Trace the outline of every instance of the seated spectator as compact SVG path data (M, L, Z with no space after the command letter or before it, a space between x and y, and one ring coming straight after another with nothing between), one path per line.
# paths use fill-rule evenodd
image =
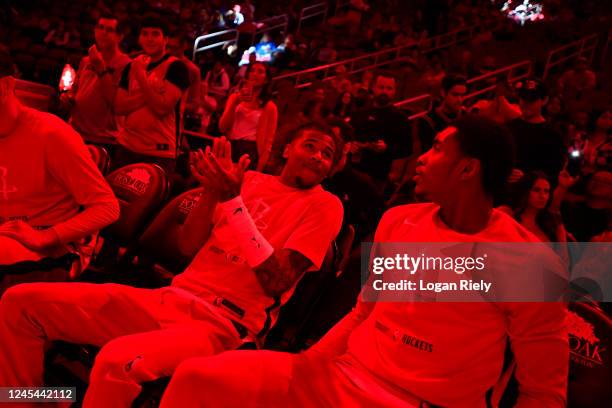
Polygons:
M569 124L569 119L567 109L562 96L558 95L554 95L549 98L548 102L545 106L543 115L547 122L551 124L557 133L563 135L567 135L567 128ZM564 140L565 144L569 143L569 140Z
M368 70L363 72L361 76L361 80L353 85L353 90L352 88L353 95L355 95L356 96L359 90L364 90L369 93L372 84L372 80L374 76L374 72L370 70Z
M547 91L545 86L538 78L527 78L516 83L515 88L519 98L519 105L522 113L521 117L509 122L508 127L514 139L516 152L516 167L510 181L515 182L522 177L524 173L537 170L544 172L550 181L555 184L567 157L567 150L561 137L544 118L542 110L547 101Z
M439 94L442 84L443 79L447 76L445 69L439 56L434 56L431 60L428 67L422 76L421 81L426 87L428 92L436 98Z
M521 116L520 108L515 104L510 103L507 98L511 91L505 78L500 78L496 85L495 94L493 98L489 100L484 99L477 102L470 108L471 112L477 113L500 124L504 124Z
M181 61L187 67L189 74L189 82L190 84L185 99L185 111L190 112L197 112L200 106L201 98L200 94L201 90L201 75L200 68L191 61L186 55L186 53L190 46L186 37L181 33L175 33L168 37L167 47L168 53Z
M590 176L587 181L585 195L576 200L568 201L563 203L562 211L567 230L575 237L578 242L588 242L594 237L604 233L609 227L612 217L612 172L600 171Z
M181 125L180 114L181 101L189 87L189 71L183 62L166 52L166 46L168 33L166 24L156 16L150 15L142 19L140 30L139 41L144 53L127 65L123 72L115 100L115 113L126 116L118 135L118 142L113 159L113 167L118 168L135 162L153 162L159 164L169 173L174 172L178 155Z
M583 167L583 172L588 174L600 171L612 172L612 114L609 108L599 114L594 115L596 119L591 127L592 129L588 134L584 147L583 156L584 160Z
M560 92L566 100L573 100L580 99L584 92L595 88L596 84L596 74L588 68L588 62L585 58L581 57L576 60L574 68L567 71L560 77L558 85Z
M325 43L325 45L319 49L317 55L316 60L318 65L329 64L335 62L338 54L334 47L334 43L331 39Z
M205 81L208 85L209 92L215 95L225 96L229 90L230 86L230 80L229 76L222 63L216 61L211 71L206 74Z
M241 6L238 4L234 4L231 10L230 10L225 14L226 20L230 22L230 26L233 27L237 27L244 23L245 19L245 18L241 11Z
M381 72L374 77L372 88L372 95L373 105L369 110L356 111L351 118L350 122L355 130L355 142L351 143L352 165L354 169L370 177L382 192L388 180L393 183L399 182L404 173L407 160L412 152L412 145L410 129L405 115L392 104L396 96L397 80L391 73Z
M68 44L70 40L70 32L66 28L65 24L63 20L58 20L50 29L44 39L44 43L47 44L62 47Z
M219 122L219 130L230 139L235 147L234 153L236 158L244 154L248 154L254 166L261 172L269 159L276 132L278 117L277 107L271 99L270 80L270 73L269 68L265 63L257 62L249 66L246 75L246 80L238 92L231 95L228 99L222 116Z
M435 135L450 125L464 113L463 99L467 92L467 81L464 76L454 75L447 75L442 80L442 103L427 114L419 124L418 133L421 151L426 151L431 148Z
M345 91L338 97L336 105L333 111L334 116L340 119L350 121L350 117L353 115L355 110L353 96L351 92Z
M214 141L213 148L197 155L192 170L206 191L186 220L179 239L181 251L195 258L185 271L174 278L171 286L158 289L143 289L114 284L96 285L81 283L39 284L21 285L6 292L0 302L0 383L7 386L41 386L43 382L43 353L47 341L60 340L101 346L93 367L84 401L84 406L130 406L141 389L141 383L172 374L177 365L186 358L216 354L239 347L247 337L261 346L269 329L276 320L279 308L288 300L300 278L307 272L318 270L342 223L342 205L338 198L322 189L320 185L342 153L342 143L325 127L310 125L298 130L285 150L286 164L280 177L246 171L249 159L244 155L237 164L232 163L229 143L223 137Z
M305 123L311 121L324 121L328 117L330 113L325 104L325 96L323 88L319 88L313 95L307 98L298 116L298 122ZM318 93L322 91L323 93L323 97L320 97Z
M198 112L201 118L201 130L206 133L211 121L212 115L216 112L218 107L217 100L208 94L208 85L205 81L201 81L201 90L200 94L201 96L200 107Z
M334 73L334 77L328 82L330 87L332 91L336 94L351 90L353 86L347 69L345 65L336 66Z
M421 301L373 301L377 296L365 287L354 309L326 334L319 342L303 353L294 354L265 351L234 351L213 357L187 360L178 367L162 399L161 408L203 403L213 406L282 406L413 407L441 406L456 407L485 407L488 392L498 381L508 343L514 355L518 385L518 406L565 407L569 359L565 306L561 303L482 303L468 303ZM511 139L499 126L484 119L466 116L444 131L437 135L434 148L419 158L417 191L434 202L396 207L386 212L380 222L374 239L376 243L419 242L537 242L536 238L510 217L492 206L492 197L508 176L512 168ZM545 267L558 271L563 267L550 257ZM457 347L476 341L478 347Z
M560 174L558 184L553 194L551 190L551 184L544 173L537 171L526 174L513 186L511 214L519 223L543 242L567 242L567 237L560 211L560 206L566 191L577 180L564 171Z
M90 47L88 55L81 60L72 90L61 95L62 102L71 108L70 122L73 127L87 142L101 145L106 148L112 153L112 148L117 142L118 127L114 110L114 101L122 71L130 61L129 57L120 51L119 44L123 37L122 32L123 26L114 15L102 15L95 26L94 31L95 44Z
M113 193L96 166L81 138L72 128L55 116L25 107L20 103L15 95L15 70L7 49L0 47L0 282L0 294L6 289L7 283L32 280L45 280L45 272L37 261L45 259L49 265L55 260L70 259L66 254L73 254L77 261L66 266L73 276L81 271L87 264L93 248L97 232L116 220L119 214L119 205ZM14 272L21 272L16 278L10 275Z

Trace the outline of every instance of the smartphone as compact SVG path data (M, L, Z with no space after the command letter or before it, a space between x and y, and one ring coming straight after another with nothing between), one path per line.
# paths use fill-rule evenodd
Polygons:
M582 151L576 149L569 152L569 156L567 165L566 170L572 177L579 175L581 171L583 160L583 156Z

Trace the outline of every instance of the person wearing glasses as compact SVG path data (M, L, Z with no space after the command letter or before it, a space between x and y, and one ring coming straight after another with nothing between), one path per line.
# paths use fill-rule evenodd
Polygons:
M61 99L65 106L70 108L70 122L75 130L83 137L86 142L100 145L110 150L116 144L117 126L113 103L121 74L125 66L130 62L130 58L119 49L119 44L123 38L122 25L118 18L112 15L101 15L95 27L95 44L90 47L88 54L81 61L72 90L62 95Z

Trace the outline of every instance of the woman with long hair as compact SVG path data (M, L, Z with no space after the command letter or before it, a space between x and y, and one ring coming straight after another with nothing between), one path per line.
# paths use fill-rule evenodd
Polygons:
M278 119L277 107L273 101L270 86L271 78L268 66L260 61L249 65L246 75L246 79L238 91L228 98L223 114L219 122L219 130L225 134L232 143L233 158L237 160L243 154L249 154L251 161L258 171L262 171L269 159L276 132Z
M342 120L346 120L348 118L353 114L354 110L354 103L353 96L350 91L345 91L340 94L337 100L337 102L333 112L336 117Z
M565 170L560 173L558 185L553 193L551 189L551 184L547 176L542 172L536 171L525 174L516 184L513 188L511 213L520 224L544 242L567 242L567 235L560 212L560 205L566 190L576 181Z

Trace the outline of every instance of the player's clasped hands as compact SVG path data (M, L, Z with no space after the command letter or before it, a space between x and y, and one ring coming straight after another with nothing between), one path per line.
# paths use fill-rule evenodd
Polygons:
M251 162L247 153L241 157L237 163L233 163L231 157L231 144L225 137L221 137L214 140L212 148L209 145L203 152L200 148L193 156L191 167L191 171L194 176L207 191L218 195L221 201L227 201L239 195L245 172Z

